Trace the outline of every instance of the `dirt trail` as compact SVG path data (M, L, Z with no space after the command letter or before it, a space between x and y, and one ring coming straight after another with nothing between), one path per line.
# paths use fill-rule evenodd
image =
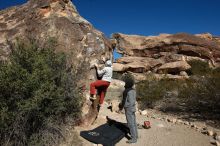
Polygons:
M138 130L139 134L139 138L137 143L132 145L141 146L212 146L210 143L210 137L199 132L194 129L193 129L186 125L180 124L175 124L167 122L162 120L151 118L138 114L137 115L137 122L141 124L146 120L148 120L151 122L152 128L148 129L140 129ZM91 126L87 127L76 127L76 129L78 133L82 130L90 130L99 126L105 123L106 123L106 116L117 121L126 123L125 115L112 112L108 110L106 104L101 110L98 118L95 124ZM127 138L123 138L120 142L115 145L118 146L123 146L130 145L126 143ZM93 144L89 142L82 138L81 139L83 142L83 146L93 146Z

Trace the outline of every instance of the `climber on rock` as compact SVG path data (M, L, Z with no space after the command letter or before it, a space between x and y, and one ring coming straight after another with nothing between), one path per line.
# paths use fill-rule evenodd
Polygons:
M97 80L97 81L91 83L90 86L90 100L95 100L96 98L96 89L99 89L99 97L100 95L99 106L101 106L103 104L105 95L108 87L109 87L109 86L111 82L113 71L112 67L112 63L111 60L107 60L105 63L105 67L101 70L99 70L97 64L94 65L94 67L96 70L98 77L101 77L101 80Z

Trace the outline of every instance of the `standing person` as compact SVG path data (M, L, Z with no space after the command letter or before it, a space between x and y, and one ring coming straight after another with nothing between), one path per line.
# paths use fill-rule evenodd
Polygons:
M135 116L136 108L136 92L134 88L134 80L131 75L126 74L124 78L125 84L125 89L123 93L123 97L122 101L119 105L119 109L122 110L123 108L125 109L125 113L127 122L130 132L131 135L131 139L126 142L129 143L135 143L137 142L138 134L137 130L136 115Z
M90 98L91 100L95 100L96 98L96 89L99 89L100 94L99 92L100 97L99 104L101 106L103 104L105 95L108 87L109 87L109 86L111 82L113 71L112 67L112 63L111 60L107 60L105 63L105 65L104 69L100 70L97 67L97 65L95 65L95 70L96 68L97 74L100 78L101 76L101 80L97 80L97 81L91 83L90 86Z

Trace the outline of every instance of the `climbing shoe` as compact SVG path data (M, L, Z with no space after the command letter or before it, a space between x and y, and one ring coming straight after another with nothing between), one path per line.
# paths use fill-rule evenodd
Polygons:
M94 95L90 97L90 100L94 100L92 101L96 100L96 96Z
M133 143L136 143L138 141L135 139L131 139L125 142L131 144Z

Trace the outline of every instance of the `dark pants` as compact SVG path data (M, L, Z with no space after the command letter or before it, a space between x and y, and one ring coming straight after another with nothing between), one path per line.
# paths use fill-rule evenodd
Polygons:
M126 109L125 108L125 113L128 126L130 130L131 137L133 140L137 140L138 136L137 128L136 117L136 116L134 111L130 111Z

